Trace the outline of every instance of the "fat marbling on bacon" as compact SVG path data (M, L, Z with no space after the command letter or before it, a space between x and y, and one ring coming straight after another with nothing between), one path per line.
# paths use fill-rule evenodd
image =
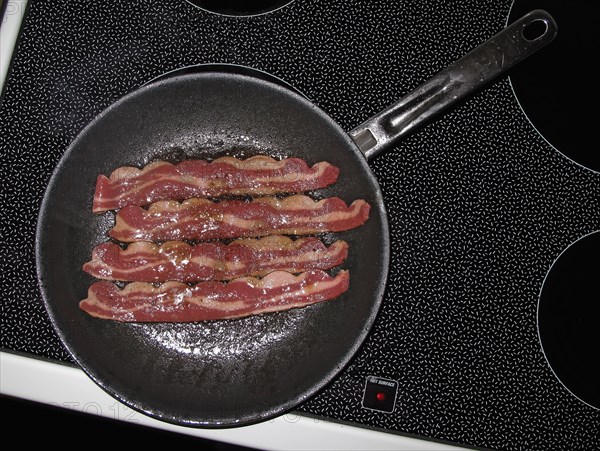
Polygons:
M369 216L370 206L364 199L355 200L349 207L341 198L331 197L316 201L305 195L293 195L284 198L270 197L255 198L251 201L227 200L216 202L206 199L193 198L182 202L174 201L161 201L151 204L148 209L137 206L129 206L122 209L117 213L115 226L108 232L111 237L122 242L146 241L205 240L264 236L272 234L291 235L308 235L326 232L338 232L353 229L365 223Z
M333 277L321 270L313 270L296 275L281 271L275 271L260 279L250 277L238 278L229 282L205 281L192 286L179 282L167 282L157 287L152 284L141 282L134 282L121 289L111 282L105 281L96 282L88 289L88 297L80 302L80 309L95 317L125 322L190 322L236 318L301 307L333 299L348 290L349 282L349 273L345 270L340 271Z
M125 166L118 168L108 177L100 174L97 179L92 212L97 213L121 208L127 205L148 205L159 200L182 200L194 197L216 197L228 195L272 195L278 193L297 193L311 191L329 186L337 181L339 170L336 166L324 161L316 163L311 167L303 159L290 157L279 160L263 155L258 155L242 160L232 157L220 157L211 162L203 160L185 160L176 165L163 161L152 162L142 169Z
M193 245L180 241L171 241L158 245L151 242L136 242L123 249L118 244L109 242L97 245L93 250L91 260L83 265L84 271L99 279L123 281L156 282L176 281L185 282L196 282L206 280L228 280L244 276L263 276L275 270L284 270L291 273L298 273L313 269L328 270L341 264L347 256L348 244L340 239L328 246L316 237L305 237L294 240L284 236L274 235L258 239L251 238L236 240L228 244L220 242L204 242Z

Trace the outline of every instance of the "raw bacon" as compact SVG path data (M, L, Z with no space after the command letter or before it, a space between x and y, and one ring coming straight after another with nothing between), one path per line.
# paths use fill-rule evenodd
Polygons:
M279 193L297 193L311 191L328 186L336 182L339 174L339 169L327 162L318 162L311 167L301 158L287 158L279 160L263 155L257 155L244 160L231 157L222 157L210 162L203 160L186 160L176 165L163 161L152 162L142 169L127 166L116 169L109 177L98 175L93 203L93 212L98 213L123 207L127 205L138 205L145 206L159 200L182 200L194 197L215 197L227 195L246 195L261 196Z
M235 279L229 282L206 281L192 286L179 282L167 282L157 287L151 284L140 282L134 282L121 289L111 282L105 281L96 282L88 289L88 297L80 302L80 309L95 317L125 322L188 322L236 318L301 307L335 298L346 291L349 286L349 272L344 270L333 277L320 270L313 270L296 276L283 271L275 271L260 279L248 277Z
M203 242L193 246L181 241L170 241L159 245L149 242L140 242L132 243L125 249L114 243L103 243L95 247L92 253L92 259L83 266L84 271L99 279L125 281L156 282L176 281L187 282L196 282L206 280L228 280L243 276L262 276L276 270L284 270L291 273L298 273L312 269L330 269L341 264L347 256L348 244L344 241L336 241L328 247L318 239L313 237L300 238L296 240L282 236L271 236L259 239L244 239L236 240L227 245L220 242Z
M181 203L176 201L160 201L151 205L147 210L138 206L129 206L122 209L117 213L115 226L109 231L110 237L124 242L145 241L204 240L264 236L272 234L291 235L307 235L325 232L338 232L355 228L365 223L369 216L370 206L364 199L356 200L349 207L341 198L333 197L317 201L305 195L293 195L285 198L268 197L258 198L251 201L225 200L218 202L197 198L189 199Z

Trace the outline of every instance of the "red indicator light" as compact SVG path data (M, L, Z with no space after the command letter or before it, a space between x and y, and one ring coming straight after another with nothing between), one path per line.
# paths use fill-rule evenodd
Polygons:
M384 401L386 397L384 392L378 392L376 395L376 399L381 402L382 401Z

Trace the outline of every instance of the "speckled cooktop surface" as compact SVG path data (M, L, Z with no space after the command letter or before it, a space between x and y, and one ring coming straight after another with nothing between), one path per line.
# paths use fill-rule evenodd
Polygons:
M600 175L562 155L537 132L521 109L508 80L503 78L404 140L400 145L370 163L383 191L391 229L391 266L385 299L371 333L348 367L324 390L299 406L297 411L322 418L481 448L504 449L600 449L600 411L574 397L559 381L546 360L538 336L537 312L540 289L553 262L570 244L600 229ZM56 2L31 1L3 94L0 111L2 262L1 307L2 349L72 363L51 325L38 291L34 252L36 220L44 190L54 168L71 141L99 112L132 90L165 73L190 66L213 63L249 66L280 78L314 101L348 131L504 27L512 4L509 0L421 1L296 1L272 13L250 17L227 17L206 12L183 0L110 2ZM398 389L392 413L363 407L365 384L369 376L391 381Z

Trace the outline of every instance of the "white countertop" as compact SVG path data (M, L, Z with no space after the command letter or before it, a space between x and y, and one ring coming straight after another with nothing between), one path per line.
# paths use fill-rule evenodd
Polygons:
M81 370L71 366L9 352L0 352L0 394L37 402L150 427L222 442L261 449L294 450L326 449L361 450L449 450L458 448L440 443L326 421L291 413L255 425L222 430L187 428L162 422L132 410L114 399L99 387ZM14 47L27 4L26 0L10 0L6 6L6 13L0 28L0 88L4 85Z

